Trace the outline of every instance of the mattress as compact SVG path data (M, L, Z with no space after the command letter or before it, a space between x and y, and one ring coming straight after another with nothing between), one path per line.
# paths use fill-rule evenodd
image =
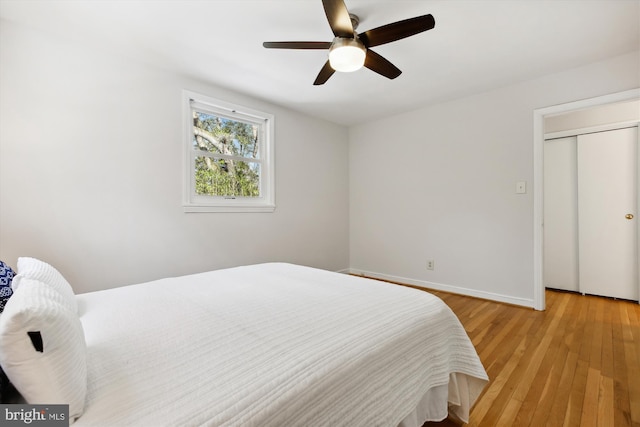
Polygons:
M452 311L438 298L426 292L377 281L285 263L267 263L202 273L77 295L80 318L85 334L88 355L88 392L84 414L76 421L75 426L399 426L421 426L426 420L443 420L450 411L466 422L470 408L487 382L487 375L465 331Z

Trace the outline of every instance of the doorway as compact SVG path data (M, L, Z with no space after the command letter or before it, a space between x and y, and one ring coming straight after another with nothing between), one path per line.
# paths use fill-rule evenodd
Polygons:
M533 276L534 310L545 310L545 289L543 277L543 251L544 231L543 225L544 215L544 185L544 152L545 130L545 119L569 112L574 112L599 106L634 100L640 100L640 88L618 93L550 107L543 108L534 110L534 191L533 195L534 219L534 239ZM638 119L629 121L629 125L638 125ZM592 131L604 130L599 126L595 126ZM569 136L558 133L556 137Z

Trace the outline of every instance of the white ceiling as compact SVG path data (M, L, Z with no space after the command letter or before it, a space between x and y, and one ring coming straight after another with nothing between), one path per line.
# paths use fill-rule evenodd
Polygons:
M324 86L312 86L313 81L326 60L327 51L263 49L262 41L331 41L333 37L320 0L114 0L108 1L92 0L0 0L0 17L66 38L71 38L196 78L341 124L350 125L534 78L640 49L640 0L428 0L400 1L346 0L347 8L361 18L359 33L392 22L429 13L435 17L436 25L433 30L372 49L395 64L404 73L395 80L389 80L367 69L351 73L335 73Z

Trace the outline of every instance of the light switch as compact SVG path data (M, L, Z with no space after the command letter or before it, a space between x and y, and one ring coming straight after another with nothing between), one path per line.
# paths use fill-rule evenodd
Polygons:
M516 184L516 194L525 194L526 192L526 181L518 181Z

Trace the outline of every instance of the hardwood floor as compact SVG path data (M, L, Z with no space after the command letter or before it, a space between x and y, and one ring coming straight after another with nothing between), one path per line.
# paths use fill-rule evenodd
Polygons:
M640 427L640 306L636 303L548 290L546 294L547 308L545 312L436 291L429 291L445 301L457 315L472 340L490 378L490 382L476 403L471 413L469 426L629 426ZM428 423L424 426L459 426L454 421L447 420L439 423Z

